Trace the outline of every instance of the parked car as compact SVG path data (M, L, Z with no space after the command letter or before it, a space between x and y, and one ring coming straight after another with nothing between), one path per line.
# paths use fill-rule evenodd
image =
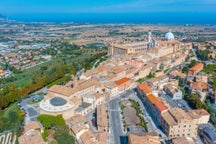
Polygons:
M93 117L96 117L96 113L93 113Z

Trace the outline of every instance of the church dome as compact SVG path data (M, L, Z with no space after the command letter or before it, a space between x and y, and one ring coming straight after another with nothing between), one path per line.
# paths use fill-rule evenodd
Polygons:
M172 32L170 30L167 34L166 32L165 39L168 40L173 40L174 38L174 36Z

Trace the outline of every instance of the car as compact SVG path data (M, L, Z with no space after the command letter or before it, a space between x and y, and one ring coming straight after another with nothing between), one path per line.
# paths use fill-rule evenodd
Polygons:
M94 116L92 117L96 117L96 113L91 114Z
M92 121L92 125L96 126L96 121Z
M94 117L93 116L92 121L96 121L96 118Z
M127 132L130 132L130 128L127 128Z
M23 107L21 110L25 112L26 112L26 111Z

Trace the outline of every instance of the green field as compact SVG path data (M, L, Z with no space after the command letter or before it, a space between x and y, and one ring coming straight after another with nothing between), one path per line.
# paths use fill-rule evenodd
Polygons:
M23 123L24 119L24 114L19 108L17 104L18 103L14 103L11 105L3 111L1 109L0 112L0 133L6 130L12 130L19 135L21 132L21 127Z
M69 58L71 57L67 58L63 57L52 59L52 60L36 66L25 70L21 73L16 73L15 76L16 80L12 82L10 82L4 85L9 85L13 84L17 86L18 87L26 86L27 85L31 83L32 81L32 77L36 74L40 73L42 69L48 67L46 68L50 69L58 64L64 63L64 62L68 64L72 64L74 62L80 61L86 58L88 58L91 56L89 55L82 55L84 56L80 56L75 58Z

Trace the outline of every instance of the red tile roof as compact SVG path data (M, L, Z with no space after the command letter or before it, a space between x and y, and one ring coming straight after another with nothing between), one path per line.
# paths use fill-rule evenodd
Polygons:
M158 102L159 101L155 95L151 94L147 96L147 97L152 104L154 104Z
M163 102L159 101L158 100L155 104L155 105L160 112L161 112L168 109L164 104Z
M144 92L146 94L151 93L151 87L149 85L145 84L140 84L139 83L138 88Z
M203 63L197 63L196 65L191 68L190 69L190 70L195 71L202 69L204 65Z
M123 78L114 82L118 85L120 85L130 80L131 79L126 77L124 78Z

